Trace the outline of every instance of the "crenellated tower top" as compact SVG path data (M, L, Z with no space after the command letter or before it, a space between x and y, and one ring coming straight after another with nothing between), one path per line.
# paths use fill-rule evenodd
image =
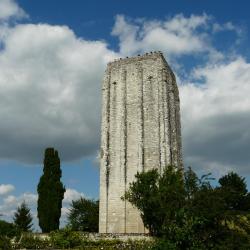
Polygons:
M122 64L137 63L144 60L152 59L156 59L160 57L164 62L168 65L164 57L162 52L160 51L152 51L147 53L146 53L142 55L138 54L137 56L122 58L118 58L114 60L113 61L108 63L108 67L109 66L113 65L112 66L116 64L120 65Z

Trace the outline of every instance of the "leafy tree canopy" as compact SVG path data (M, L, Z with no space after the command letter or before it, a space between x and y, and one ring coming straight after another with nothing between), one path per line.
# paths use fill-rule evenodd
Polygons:
M163 237L167 243L163 244L174 246L174 249L226 249L224 248L216 248L225 244L230 247L229 249L242 249L246 246L250 247L250 215L249 211L250 207L250 195L247 190L245 180L236 173L231 172L219 179L219 186L213 187L210 183L211 177L210 173L199 178L190 167L185 172L181 169L169 165L160 176L156 169L136 174L135 181L131 183L128 190L122 198L127 200L139 209L145 227L149 229L150 234L157 236ZM233 248L237 246L242 248Z
M97 232L98 232L99 214L99 201L97 201L86 199L81 197L80 199L73 201L72 200L70 211L68 215L68 223L72 230L78 231Z
M12 223L7 222L3 220L0 220L0 235L2 236L6 236L11 238L12 237L16 236L19 232L15 225Z

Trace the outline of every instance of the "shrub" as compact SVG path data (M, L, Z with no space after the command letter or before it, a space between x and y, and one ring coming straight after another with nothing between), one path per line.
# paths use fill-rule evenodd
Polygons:
M99 214L99 202L97 201L86 199L81 197L80 199L73 201L72 200L70 211L68 215L69 226L73 229L71 230L79 231L94 232L98 232Z
M0 235L2 236L6 236L10 238L11 238L20 234L19 230L17 229L13 223L5 222L7 221L0 220Z
M50 239L43 239L38 236L35 235L31 233L23 233L19 241L14 245L14 249L23 249L21 248L30 249L51 249Z
M11 248L11 243L9 238L5 236L0 236L0 249L8 250L13 248Z
M147 172L138 173L135 177L135 181L130 184L129 188L124 197L141 212L141 216L145 226L149 230L152 235L163 238L155 246L156 249L188 249L214 249L220 247L227 246L227 249L250 249L250 243L249 239L250 229L250 221L248 217L250 209L250 194L247 190L245 179L232 172L219 179L220 186L214 188L210 183L211 178L210 174L202 176L200 180L190 167L184 174L182 170L173 166L167 166L161 176L155 169Z
M157 239L152 247L152 250L175 250L177 249L176 244L173 243L167 240L163 239Z
M133 204L132 205L136 206L141 213L141 216L145 227L149 229L150 234L155 236L159 236L163 234L163 225L169 225L179 223L181 219L179 215L180 208L183 208L185 200L185 191L182 170L172 166L168 166L161 176L156 169L151 170L147 172L137 173L135 177L136 179L134 182L130 183L128 191L125 194L124 198Z
M49 234L52 246L56 248L73 248L81 245L83 236L78 232L71 231L69 228L65 228L60 230L54 231Z

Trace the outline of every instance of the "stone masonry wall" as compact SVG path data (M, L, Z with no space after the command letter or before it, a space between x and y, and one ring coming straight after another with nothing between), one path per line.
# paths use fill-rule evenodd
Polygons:
M176 83L175 76L160 52L154 52L140 56L117 60L108 64L103 82L102 93L103 98L102 105L101 157L100 178L100 210L99 229L100 233L145 233L146 231L141 220L139 213L130 203L121 199L130 182L132 182L137 171L146 171L156 167L161 172L164 167L170 164L176 165L182 167L180 114L178 89Z

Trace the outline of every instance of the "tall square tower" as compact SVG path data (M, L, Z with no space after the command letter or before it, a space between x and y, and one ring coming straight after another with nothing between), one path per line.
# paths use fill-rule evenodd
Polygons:
M108 64L103 81L102 94L103 99L102 106L101 151L100 182L100 208L99 229L100 233L144 233L145 230L138 210L131 205L128 201L121 200L130 183L134 181L136 172L146 171L155 168L161 173L166 166L171 164L182 168L180 112L179 95L175 77L172 71L163 56L161 52L151 52L141 56L117 60Z

